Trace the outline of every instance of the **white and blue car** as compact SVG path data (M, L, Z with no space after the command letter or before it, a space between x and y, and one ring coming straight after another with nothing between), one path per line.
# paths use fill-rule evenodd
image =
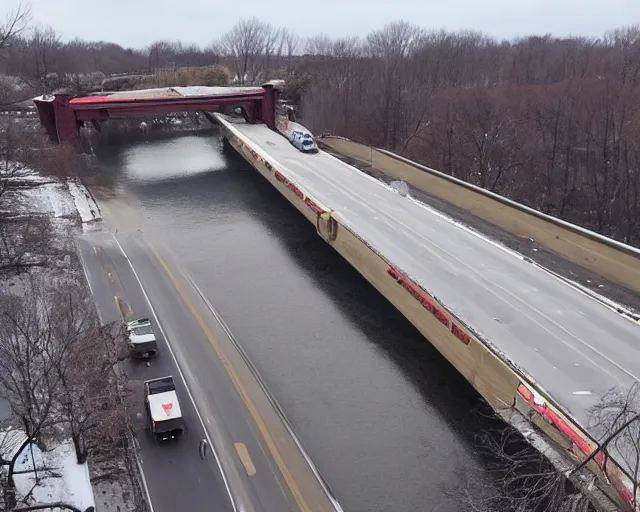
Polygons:
M295 148L304 153L318 153L318 148L312 133L302 125L294 121L293 109L287 108L287 115L281 114L276 114L276 128L278 132L288 139Z
M314 139L311 133L305 129L306 130L298 130L294 129L291 133L289 138L292 145L302 152L309 153L318 153L318 148Z

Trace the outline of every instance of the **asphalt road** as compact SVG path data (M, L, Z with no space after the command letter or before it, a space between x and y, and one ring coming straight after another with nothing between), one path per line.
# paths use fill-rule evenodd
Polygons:
M262 125L234 124L230 126L291 180L327 208L334 210L341 221L379 251L385 258L435 296L481 337L514 364L528 373L571 415L584 426L588 426L590 408L608 390L615 386L627 388L640 379L640 326L513 252L412 199L401 196L385 185L326 153L306 155L294 149L286 139Z
M118 235L118 240L109 232L101 229L85 234L78 241L78 249L103 322L121 321L121 312L133 318L148 317L152 319L159 345L159 354L148 367L144 363L130 362L123 368L132 385L141 388L145 379L168 375L174 376L187 428L187 435L175 443L157 445L145 429L142 395L135 425L141 464L154 511L199 510L293 511L311 509L297 493L296 483L282 466L283 462L263 429L262 420L249 410L230 378L226 366L212 347L215 339L225 336L223 329L194 288L139 236ZM206 437L214 447L216 455L201 461L198 450L200 440ZM312 510L327 510L328 499L322 503L311 503Z

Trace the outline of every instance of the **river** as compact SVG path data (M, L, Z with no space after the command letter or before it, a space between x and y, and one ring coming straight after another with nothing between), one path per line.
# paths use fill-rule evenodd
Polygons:
M218 132L211 130L168 138L142 140L101 147L97 152L99 167L133 196L147 235L168 241L183 265L222 316L262 376L336 496L346 511L457 512L464 509L465 490L470 487L472 496L481 488L491 493L491 482L484 472L485 463L477 453L476 431L493 424L482 417L488 411L475 391L408 321L317 235L314 227L248 164L234 155L222 154Z

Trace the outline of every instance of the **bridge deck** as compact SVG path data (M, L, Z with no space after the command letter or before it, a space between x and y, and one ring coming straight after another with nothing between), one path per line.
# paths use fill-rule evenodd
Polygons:
M489 345L536 382L576 421L587 430L589 409L601 395L614 386L628 387L640 378L640 325L618 313L513 252L414 200L402 197L385 185L324 152L313 155L299 153L285 138L262 125L224 124L256 151L266 157L293 182L326 207L333 210L340 222L356 233L387 260L433 295Z

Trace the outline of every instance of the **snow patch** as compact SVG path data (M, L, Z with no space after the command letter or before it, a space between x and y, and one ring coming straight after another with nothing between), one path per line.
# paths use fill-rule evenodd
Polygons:
M56 218L72 218L76 213L76 208L74 203L68 192L67 184L61 183L48 183L29 189L27 189L22 192L25 197L30 200L34 210L40 213L49 213Z
M242 87L214 86L177 86L170 89L184 97L205 96L221 96L232 95L255 94L260 94L264 93L264 89L260 87L240 86Z
M406 182L405 182L401 180L394 180L396 181L392 181L389 185L393 190L399 194L404 197L408 197L410 193L410 191L409 187Z
M91 222L102 218L99 208L95 201L85 186L77 182L70 181L68 184L69 190L72 196L83 223Z
M28 471L14 476L18 496L22 499L28 496L28 502L32 504L39 503L63 502L74 506L83 511L90 507L96 507L87 464L77 464L74 447L72 441L66 441L50 451L42 451L37 445L28 445L19 455L15 467L16 471ZM37 483L34 469L34 462L38 477Z

